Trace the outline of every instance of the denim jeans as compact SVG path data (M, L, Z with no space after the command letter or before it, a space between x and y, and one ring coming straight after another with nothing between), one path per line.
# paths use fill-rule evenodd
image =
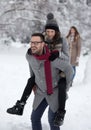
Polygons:
M73 80L76 74L76 66L72 66L73 68L74 73L73 74L72 80Z
M45 99L44 99L40 104L37 109L32 111L31 118L32 126L32 130L42 130L41 119L44 112L48 105ZM51 109L49 107L48 115L48 119L50 127L50 130L60 130L60 127L58 127L54 126L53 121L56 113L53 113Z

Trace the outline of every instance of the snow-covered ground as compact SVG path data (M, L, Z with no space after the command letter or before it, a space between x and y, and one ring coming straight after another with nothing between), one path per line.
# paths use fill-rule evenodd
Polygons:
M5 45L1 46L0 44L0 130L32 130L31 127L31 123L30 118L32 107L33 98L34 96L32 92L32 94L28 100L26 105L25 108L23 116L10 115L7 113L6 112L7 108L11 107L15 104L16 100L20 99L21 95L26 84L27 80L29 76L29 70L27 62L25 56L28 46L24 46L24 45L17 46L13 44L14 45L10 47ZM81 56L80 61L80 65L81 66L77 67L77 74L74 81L73 85L68 94L69 95L69 99L67 100L66 109L67 111L64 122L64 125L60 127L61 129L62 130L91 130L91 66L90 68L91 62L91 54L87 55L89 56ZM42 120L43 126L43 130L49 130L49 127L47 119L47 109L44 114Z

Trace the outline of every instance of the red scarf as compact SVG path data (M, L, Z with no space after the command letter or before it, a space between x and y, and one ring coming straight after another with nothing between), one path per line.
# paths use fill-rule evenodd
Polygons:
M52 79L52 77L51 73L52 75L51 70L51 64L49 60L50 53L48 48L45 44L44 48L45 54L41 55L42 56L34 55L36 58L36 59L41 60L45 60L44 64L45 74L46 81L47 89L47 94L49 95L53 93Z

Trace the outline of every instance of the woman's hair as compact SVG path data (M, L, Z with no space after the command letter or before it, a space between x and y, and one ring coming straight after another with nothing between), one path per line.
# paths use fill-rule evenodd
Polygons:
M59 31L55 31L55 36L53 37L53 41L57 41L61 36L61 33Z
M76 27L74 26L72 26L69 31L67 36L66 37L66 38L70 38L69 37L71 34L71 29L74 29L75 31L74 41L77 41L80 37L80 35Z

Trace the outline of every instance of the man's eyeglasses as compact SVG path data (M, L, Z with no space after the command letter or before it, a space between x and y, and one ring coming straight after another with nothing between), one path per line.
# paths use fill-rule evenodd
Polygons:
M32 42L34 41L30 41L31 44L38 45L38 44L44 42L42 41L36 41Z

